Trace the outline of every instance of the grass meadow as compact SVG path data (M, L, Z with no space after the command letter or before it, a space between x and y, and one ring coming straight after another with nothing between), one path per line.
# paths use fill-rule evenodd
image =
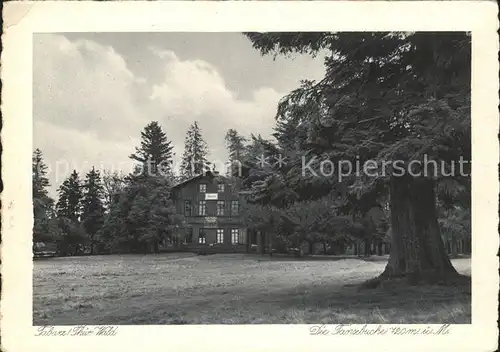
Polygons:
M224 254L198 256L187 252L155 255L116 255L41 259L34 261L33 301L33 325L125 324L274 324L407 323L471 323L471 288L434 286L365 289L360 291L359 284L382 273L388 257L373 257L366 260L355 258L283 258L244 254ZM470 275L470 258L462 258L451 261L460 273Z

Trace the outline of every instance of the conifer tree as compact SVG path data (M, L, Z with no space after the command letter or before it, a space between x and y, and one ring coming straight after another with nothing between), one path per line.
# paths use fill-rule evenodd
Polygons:
M99 173L93 166L92 170L87 173L83 185L82 212L82 224L90 239L90 249L91 255L94 251L95 241L95 236L102 225L104 216L103 195L103 188L101 178Z
M105 241L110 251L119 252L137 252L145 253L158 251L160 243L171 238L177 222L175 211L171 198L170 191L172 186L169 180L162 177L148 177L139 182L131 182L121 191L116 199L111 205L109 212L106 216L104 223L98 234L99 238Z
M171 235L171 229L174 223L173 219L175 213L170 196L170 190L175 180L172 168L172 146L156 121L147 125L142 133L141 146L129 157L140 162L133 173L123 179L118 173L104 175L104 192L106 196L107 212L102 221L102 225L95 235L106 250L113 252L140 252L145 253L158 251L160 243Z
M171 174L172 168L172 151L173 147L170 141L168 141L166 134L158 123L157 121L151 121L144 129L141 133L141 143L140 147L136 147L135 153L130 155L130 158L141 163L143 174L151 176L167 176Z
M53 210L54 200L48 196L48 188L50 185L47 175L47 167L43 159L43 155L40 149L37 148L33 153L32 162L32 187L33 201L34 223L33 234L35 242L40 242L49 241L53 239L51 236L50 220L53 216Z
M244 158L245 158L247 138L241 135L234 129L230 129L226 132L225 139L226 147L229 153L229 157L228 164L229 164L228 171L228 176L236 175L241 167Z
M358 157L361 165L369 159L380 163L386 160L398 160L407 170L412 160L422 161L425 156L449 165L462 154L466 159L470 145L470 35L463 33L359 33L274 33L270 34L250 33L245 34L263 55L272 54L307 53L313 55L323 52L329 53L325 59L326 75L320 82L306 81L281 101L278 107L277 120L300 127L307 126L307 139L301 148L304 155L325 157L333 161ZM436 201L436 185L445 177L438 172L436 177L415 177L408 172L401 176L390 170L386 173L378 171L376 177L351 177L349 190L359 199L367 194L372 198L388 189L390 194L392 241L390 259L384 272L375 282L396 277L430 280L458 277L444 249L437 220ZM321 177L311 176L307 181L313 184L321 181ZM454 175L465 184L470 183L470 178ZM310 166L317 171L317 163Z
M58 243L58 250L61 255L75 255L82 252L87 241L87 235L84 230L81 223L82 207L82 183L76 170L75 169L61 185L58 190L59 198L56 205L57 219L57 224L61 237Z
M59 198L56 207L58 217L63 217L70 220L75 223L79 223L80 221L82 206L82 186L81 181L78 174L76 170L73 171L58 189Z
M33 184L32 183L33 193L33 197L40 198L48 194L47 189L50 185L49 181L47 177L47 167L43 159L43 155L40 149L37 148L33 153L32 162Z
M208 150L208 145L203 139L200 127L198 125L196 120L188 129L185 140L185 147L180 166L180 174L182 179L187 179L203 173L209 169L209 164L207 160Z

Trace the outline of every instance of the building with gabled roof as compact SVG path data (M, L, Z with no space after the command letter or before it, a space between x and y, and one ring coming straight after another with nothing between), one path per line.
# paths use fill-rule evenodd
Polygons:
M172 196L177 214L181 217L182 223L175 237L179 239L175 245L186 250L201 252L247 252L250 246L240 212L241 204L238 181L223 176L216 172L209 171L177 184L172 189Z

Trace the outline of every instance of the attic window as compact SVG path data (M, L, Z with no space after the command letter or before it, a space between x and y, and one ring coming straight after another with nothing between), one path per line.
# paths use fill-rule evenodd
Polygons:
M218 186L218 192L224 192L225 186L223 183L219 183Z
M200 184L199 187L199 192L204 193L206 193L206 184Z

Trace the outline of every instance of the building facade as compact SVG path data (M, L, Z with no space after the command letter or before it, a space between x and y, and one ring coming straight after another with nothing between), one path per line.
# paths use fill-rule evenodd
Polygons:
M243 225L241 214L241 198L238 192L238 185L233 181L214 172L208 172L185 181L173 187L172 194L177 213L183 220L179 230L177 246L187 250L198 251L229 252L247 252L249 247L246 229Z

